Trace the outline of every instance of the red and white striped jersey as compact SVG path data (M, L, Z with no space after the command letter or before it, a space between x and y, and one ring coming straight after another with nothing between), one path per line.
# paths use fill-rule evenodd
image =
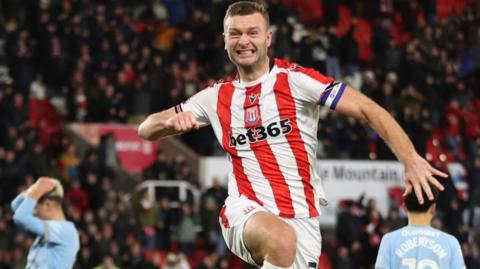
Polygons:
M236 80L219 82L199 92L183 103L176 107L177 111L192 111L201 126L211 124L218 140L226 151L229 162L232 166L228 182L228 195L237 196L243 195L252 200L256 201L272 213L284 217L295 218L314 217L319 215L319 200L325 198L316 169L317 130L319 117L319 105L325 105L334 110L346 86L314 70L275 58L274 65L269 72L254 82L243 82Z

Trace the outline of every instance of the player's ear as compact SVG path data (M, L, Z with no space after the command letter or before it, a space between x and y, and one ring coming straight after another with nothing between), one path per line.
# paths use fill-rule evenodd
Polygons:
M226 32L222 33L222 35L224 43L224 50L227 50L226 33L224 33Z
M429 209L429 213L431 213L433 215L436 211L436 204L432 204L430 208Z
M267 47L270 47L271 46L273 34L271 30L269 29L267 29L267 35L266 37Z
M48 200L46 200L43 202L46 208L48 209L52 208L52 201L51 201L47 199Z

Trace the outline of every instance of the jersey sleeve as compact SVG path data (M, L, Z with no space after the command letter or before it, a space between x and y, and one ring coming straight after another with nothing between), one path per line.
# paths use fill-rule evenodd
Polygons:
M452 258L450 266L450 268L454 268L465 269L466 267L462 253L460 244L459 243L457 239L452 236L451 239Z
M64 222L54 221L45 221L45 225L44 236L45 240L54 243L60 244L66 240L66 233L63 231L67 228L61 224ZM71 235L67 236L70 237Z
M314 69L301 67L299 67L289 70L289 80L292 87L298 97L303 101L328 107L333 110L335 109L346 87L346 84L335 80L332 78L324 75Z
M19 204L14 214L13 219L16 224L26 230L33 233L38 236L44 235L46 223L32 214L37 203L37 201L29 197L24 197L23 201Z
M391 267L389 267L390 261L390 255L389 251L390 247L390 238L389 234L385 234L387 235L384 235L381 241L375 264L375 269L386 269Z
M186 101L175 106L176 113L187 111L191 111L195 116L200 126L201 127L209 125L210 123L209 117L207 112L213 108L214 104L213 103L214 97L213 95L214 91L211 86L197 93L191 97Z

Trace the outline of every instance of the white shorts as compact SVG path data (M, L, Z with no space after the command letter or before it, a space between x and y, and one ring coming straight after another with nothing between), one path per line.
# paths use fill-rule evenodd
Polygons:
M239 197L233 197L229 196L226 200L224 205L220 213L219 219L224 239L229 249L236 255L246 262L250 264L258 266L245 246L243 236L244 225L250 216L257 212L264 211L269 212L254 201L250 200L243 196ZM318 217L310 218L288 218L278 217L290 225L296 231L297 239L297 247L295 260L293 265L293 269L317 269L319 259L321 252L321 242L320 225Z

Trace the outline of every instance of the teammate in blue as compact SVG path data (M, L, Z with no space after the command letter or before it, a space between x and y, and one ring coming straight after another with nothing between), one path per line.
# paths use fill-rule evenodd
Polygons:
M30 249L27 260L27 269L37 269L48 268L63 269L72 268L80 245L78 233L73 223L66 220L62 207L63 193L63 188L61 184L58 180L46 177L41 177L26 191L21 193L12 201L11 206L14 213L13 219L16 224L26 230L36 235L36 239Z
M431 187L435 196L434 200L425 200L424 204L420 205L413 192L404 197L404 202L408 212L408 226L399 229L390 233L385 234L381 242L375 266L376 269L465 269L465 265L459 242L455 237L430 226L431 220L436 208L435 200L439 194L432 185Z

